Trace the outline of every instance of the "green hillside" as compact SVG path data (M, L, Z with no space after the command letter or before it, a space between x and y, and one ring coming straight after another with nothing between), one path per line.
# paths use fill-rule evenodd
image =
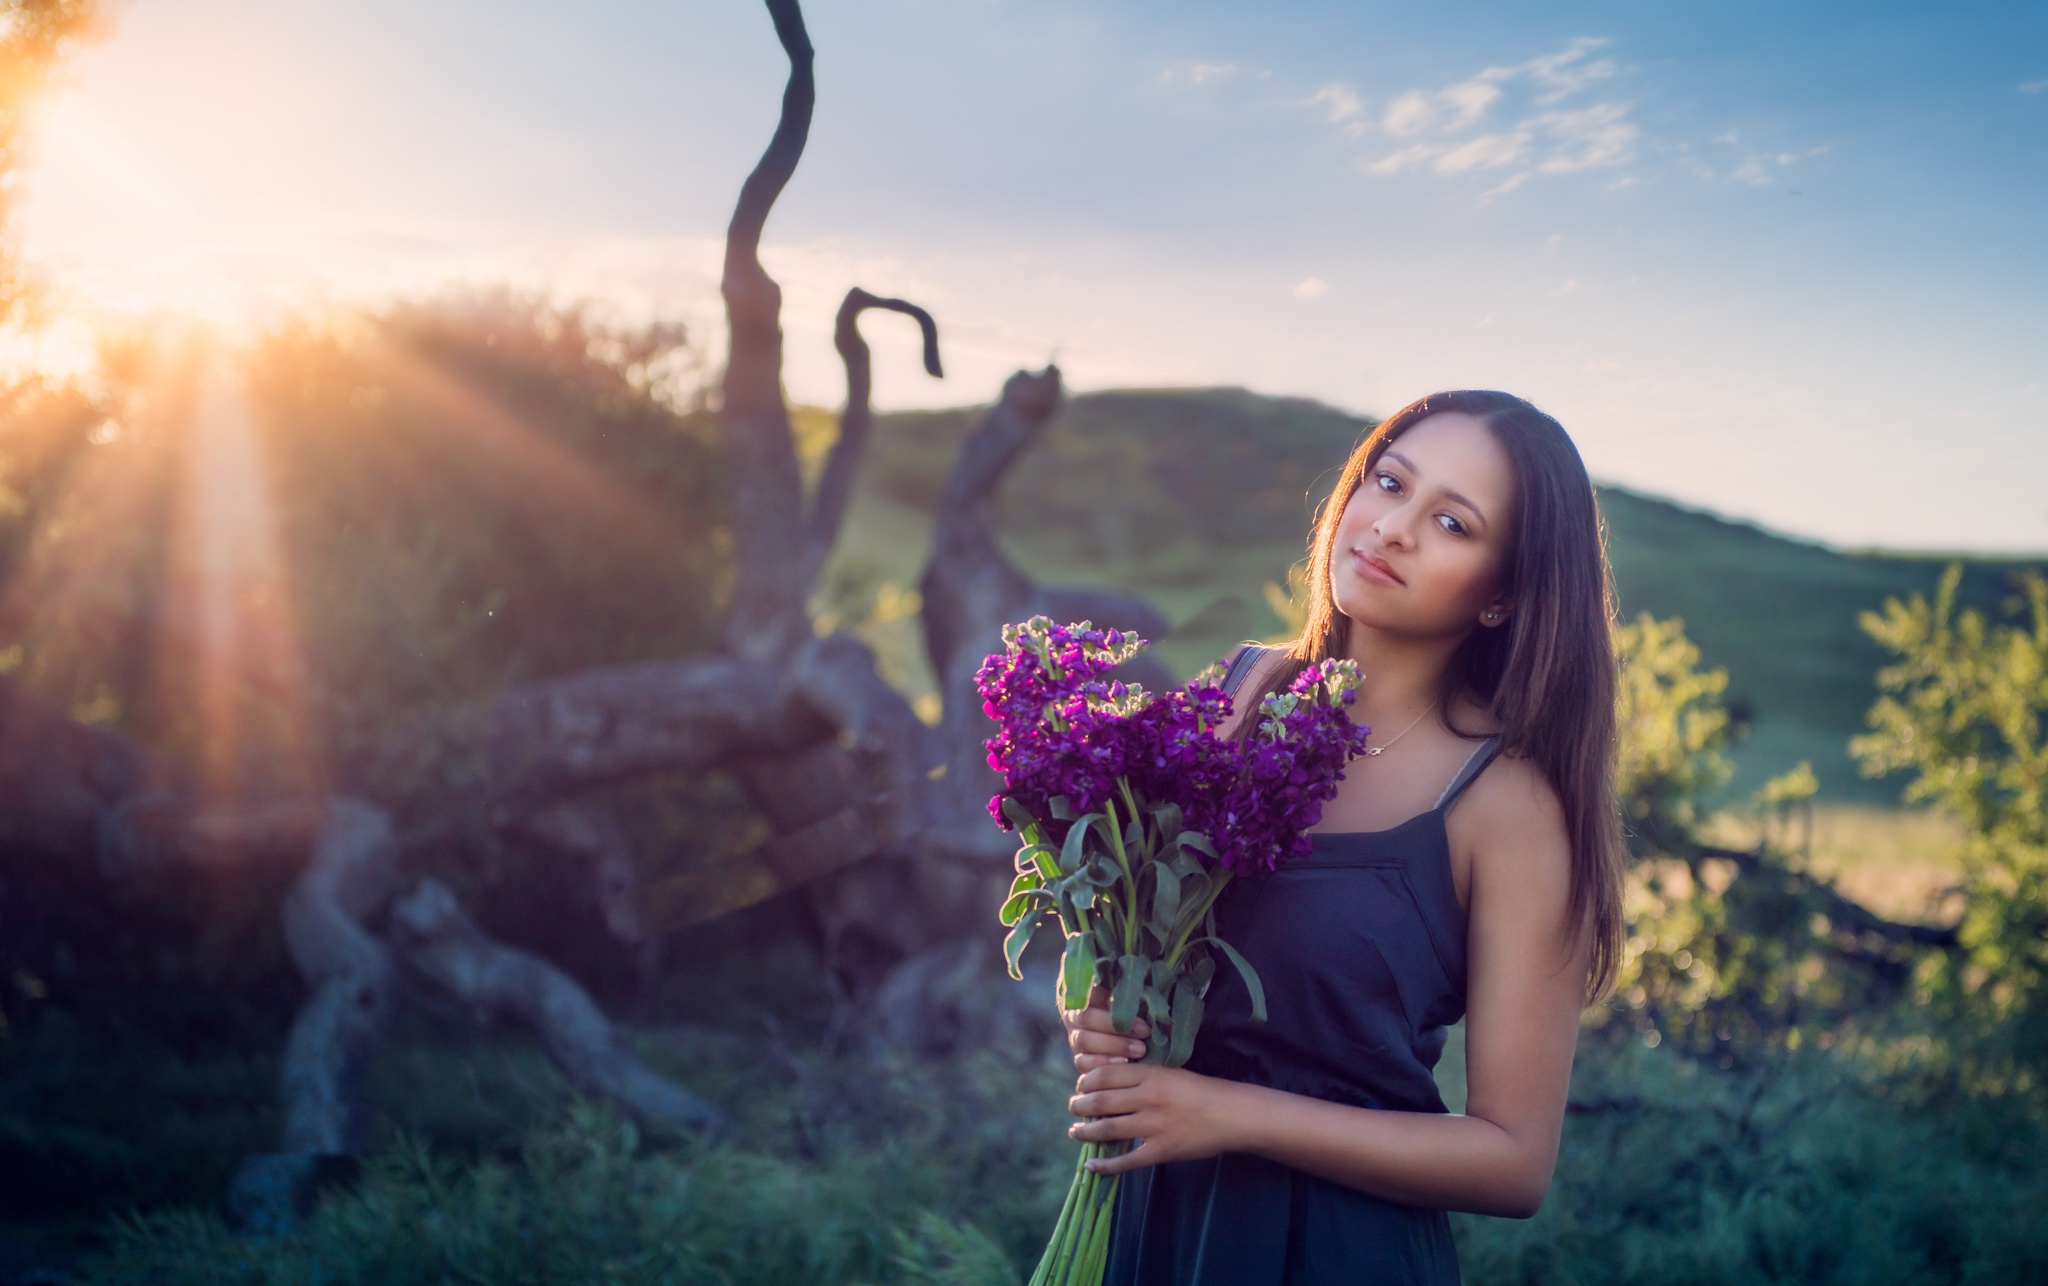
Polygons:
M1007 546L1020 564L1043 581L1108 583L1146 595L1177 624L1157 650L1174 667L1189 673L1241 638L1268 635L1281 626L1264 590L1302 556L1312 513L1368 422L1309 400L1263 396L1237 389L1112 391L1075 397L1007 483L998 508ZM1709 663L1729 670L1731 704L1750 726L1736 756L1741 790L1807 758L1833 797L1889 800L1893 788L1858 779L1844 743L1861 728L1882 654L1855 624L1858 612L1933 586L1946 559L1837 551L1609 485L1600 491L1622 610L1681 617ZM839 557L828 574L823 607L867 624L895 677L912 688L928 689L895 588L913 586L928 542L928 515L957 445L979 412L966 409L883 415ZM1966 564L1964 596L1983 606L1998 604L2015 563L1973 559Z

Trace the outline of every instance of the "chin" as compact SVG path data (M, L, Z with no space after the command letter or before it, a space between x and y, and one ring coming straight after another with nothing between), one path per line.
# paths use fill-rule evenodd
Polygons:
M1383 605L1373 602L1370 594L1355 591L1348 594L1336 597L1334 604L1339 615L1353 622L1375 629L1398 629L1404 624L1397 614L1386 612Z

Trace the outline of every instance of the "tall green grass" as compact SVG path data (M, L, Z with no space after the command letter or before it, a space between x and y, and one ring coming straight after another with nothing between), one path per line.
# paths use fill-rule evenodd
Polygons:
M591 1105L573 1104L532 1127L514 1150L457 1159L409 1134L395 1138L352 1189L330 1195L304 1230L273 1241L239 1241L209 1211L189 1209L121 1218L81 1280L109 1283L800 1283L990 1283L1019 1281L1051 1224L1072 1157L1061 1127L1071 1075L1057 1051L1040 1063L985 1056L917 1065L737 1041L705 1062L774 1070L727 1083L739 1133L726 1143L652 1139ZM2037 1102L1907 1096L1883 1059L1809 1047L1730 1073L1590 1029L1581 1044L1558 1169L1544 1209L1526 1222L1456 1214L1453 1225L1470 1285L1768 1283L2048 1282L2048 1243L2034 1229L2048 1203L2047 1135ZM1449 1098L1463 1100L1458 1058L1442 1068Z

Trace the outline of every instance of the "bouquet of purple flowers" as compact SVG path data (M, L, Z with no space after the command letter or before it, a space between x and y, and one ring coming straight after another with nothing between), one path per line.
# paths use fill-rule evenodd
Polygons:
M1094 984L1107 990L1114 1029L1127 1034L1141 1015L1149 1025L1145 1060L1179 1067L1191 1053L1218 951L1243 977L1257 1022L1265 1019L1265 999L1256 972L1214 929L1213 904L1235 874L1263 874L1313 844L1304 831L1318 820L1350 757L1363 751L1370 729L1352 723L1343 708L1354 700L1359 675L1352 661L1321 661L1262 702L1250 736L1225 742L1213 730L1233 710L1214 666L1180 689L1156 694L1106 677L1145 645L1141 638L1084 623L1062 626L1040 616L1004 629L1005 649L988 657L976 675L977 688L999 731L985 743L1004 788L988 805L999 826L1019 832L1018 875L1001 910L1010 973L1019 979L1022 950L1042 923L1057 922L1066 936L1059 995L1065 1008L1083 1008ZM1101 1282L1116 1178L1096 1176L1086 1162L1125 1151L1122 1143L1083 1143L1078 1172L1032 1285Z

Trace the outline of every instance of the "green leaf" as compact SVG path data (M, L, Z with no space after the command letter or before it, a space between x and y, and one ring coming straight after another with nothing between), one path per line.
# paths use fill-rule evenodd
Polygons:
M1052 796L1048 803L1048 808L1053 819L1063 821L1071 821L1077 816L1076 812L1070 800L1064 795Z
M1151 811L1157 828L1164 841L1171 844L1182 830L1184 825L1183 812L1179 805L1169 801L1155 806Z
M1021 957L1032 936L1043 921L1040 916L1030 916L1019 921L1006 937L1004 947L1009 975L1016 980L1022 981Z
M1198 870L1186 879L1181 890L1181 903L1171 935L1176 938L1184 934L1192 934L1194 930L1193 919L1210 895L1212 884L1212 878L1207 870Z
M1080 869L1085 858L1087 836L1094 823L1104 817L1099 813L1093 813L1076 820L1066 836L1061 852L1060 865L1062 871L1070 873Z
M1266 1003L1262 985L1255 971L1234 948L1220 938L1210 936L1197 940L1204 943L1212 943L1221 949L1236 968L1244 981L1251 1000L1253 1022L1265 1022L1267 1018Z
M1066 939L1061 978L1061 1005L1067 1009L1080 1009L1086 1006L1091 986L1095 979L1095 959L1092 934L1077 934Z
M1039 860L1042 855L1057 856L1047 845L1033 843L1020 847L1015 857L1015 867L1018 871L1035 870L1043 871L1043 867Z
M1166 996L1158 983L1149 982L1142 990L1143 1012L1148 1019L1155 1035L1164 1031L1168 1024L1170 1013Z
M1180 1067L1191 1054L1195 1037L1202 1019L1204 1003L1198 992L1184 979L1175 987L1172 999L1172 1030L1165 1062L1168 1067Z
M1096 942L1095 951L1099 959L1106 961L1116 958L1121 947L1119 927L1112 913L1116 904L1111 899L1102 899L1103 913L1098 916L1093 927Z
M1062 875L1057 852L1048 845L1035 846L1033 861L1036 867L1048 882L1057 881Z
M1153 865L1154 881L1148 922L1163 941L1168 941L1180 911L1182 890L1180 876L1164 863Z
M1177 838L1180 845L1185 848L1192 848L1215 860L1218 856L1216 850L1208 836L1199 831L1183 830Z
M1005 816L1018 828L1022 829L1033 825L1036 819L1022 803L1012 797L1005 795L1002 798L1001 808Z
M1118 962L1119 975L1112 990L1110 1010L1113 1028L1120 1033L1129 1033L1136 1018L1143 990L1149 974L1149 962L1141 955L1123 955Z
M1144 852L1144 829L1141 820L1134 819L1125 826L1123 839L1125 851L1134 863L1138 860L1139 855Z
M1002 906L999 913L1000 922L1010 926L1035 907L1042 911L1057 906L1057 898L1047 889L1026 889L1012 895Z
M1046 882L1043 874L1034 866L1023 868L1013 881L1010 892L1013 896L1028 889L1042 888Z

